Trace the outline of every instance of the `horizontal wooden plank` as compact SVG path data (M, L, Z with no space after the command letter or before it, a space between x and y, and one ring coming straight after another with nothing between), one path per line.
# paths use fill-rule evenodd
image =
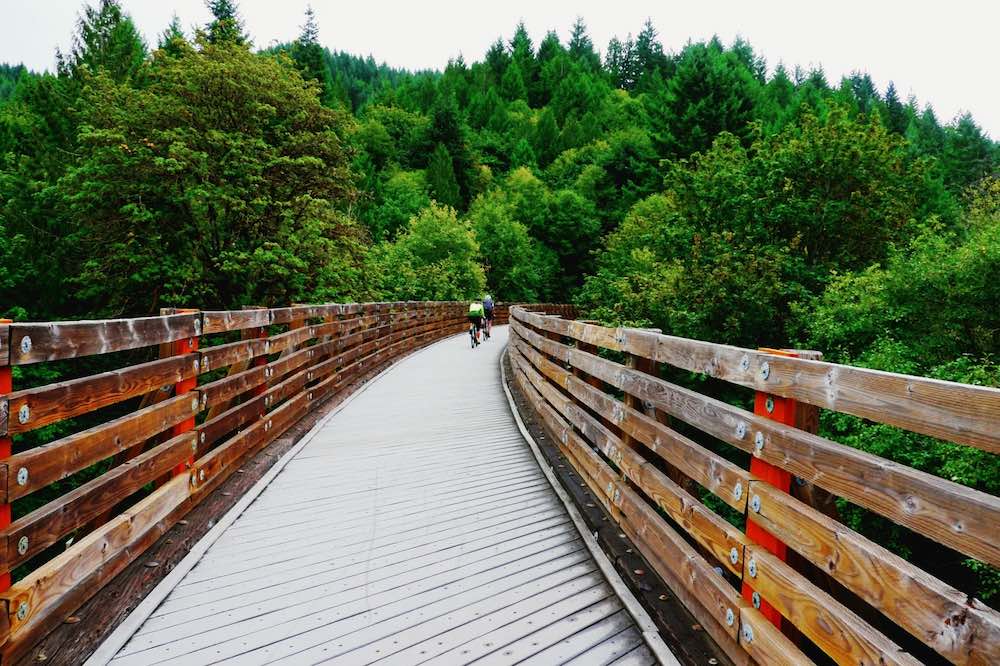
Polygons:
M781 356L752 350L626 328L615 329L577 322L554 320L515 309L515 318L540 328L611 349L624 351L744 386L943 439L1000 453L1000 389L963 384L805 359Z
M759 508L753 515L756 522L920 640L953 663L1000 664L1000 613L939 580L820 512L765 483L754 481L750 490L751 497L760 497Z
M0 538L5 544L4 568L12 568L29 559L74 530L115 507L118 503L135 493L144 485L168 472L194 454L196 445L196 433L190 432L173 438L116 467L15 521L0 533Z
M792 641L779 631L756 609L747 605L742 605L738 621L740 626L739 645L752 659L754 663L760 666L806 666L815 663L801 652Z
M568 391L573 397L611 422L624 433L634 438L741 513L746 509L749 473L701 446L667 426L644 414L583 381L568 371L547 360L533 348L521 349L529 359L547 378ZM520 338L515 333L512 337L514 345Z
M683 526L690 535L716 557L718 563L737 574L742 574L742 554L745 537L741 532L706 507L660 471L654 468L632 448L628 446L595 419L573 403L538 374L530 362L522 369L536 389L561 415L623 471L628 478L677 523ZM516 351L523 351L519 344ZM732 553L737 556L733 562Z
M201 335L201 317L197 314L177 314L175 315L127 319L33 323L16 323L11 325L11 365L23 365L47 361L109 353L151 346Z
M201 363L200 372L207 372L250 360L266 353L266 339L253 338L230 343L199 349Z
M162 386L175 384L183 379L195 376L198 372L198 354L183 354L78 379L61 382L15 392L9 395L10 410L15 417L8 420L8 432L12 434L33 430L52 423L67 419L144 394L158 390Z
M536 347L583 371L643 400L723 441L743 449L810 482L979 560L1000 567L1000 542L995 539L995 526L1000 523L1000 498L958 484L782 424L585 352L551 341L523 327L518 331ZM754 443L758 432L764 437L763 449L757 450Z
M262 327L267 326L271 323L271 317L270 310L263 308L227 311L202 311L201 315L203 320L203 334L208 334Z
M270 370L265 366L255 366L198 387L203 401L209 407L213 407L245 393L250 390L266 382L270 375Z
M746 570L744 580L779 612L837 663L843 665L866 664L904 664L913 666L922 663L897 645L764 548L750 543L746 549Z
M168 429L200 411L199 395L195 392L162 401L114 420L35 448L14 455L6 461L9 470L5 501L12 501L36 491L115 454L120 453Z
M29 574L0 596L8 602L8 616L11 627L11 640L4 648L5 657L30 636L40 638L39 632L33 631L35 625L50 625L53 619L60 622L66 618L57 614L58 610L67 606L66 600L89 596L145 548L133 548L133 544L142 543L149 532L162 533L163 529L157 525L188 498L189 481L187 476L179 476L157 489L151 495L82 538L65 551ZM91 576L97 572L104 574L96 580ZM23 608L23 616L19 617L18 610Z

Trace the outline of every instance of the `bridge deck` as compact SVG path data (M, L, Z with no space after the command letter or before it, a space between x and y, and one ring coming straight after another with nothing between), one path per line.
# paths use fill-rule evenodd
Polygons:
M139 610L94 658L118 666L162 664L264 663L495 664L516 663L649 664L657 662L637 623L607 580L520 433L501 388L498 361L507 333L501 326L491 341L472 351L465 336L448 339L401 362L314 430L250 505L236 508L209 536L206 552L192 551L193 567L180 566L171 588L151 613Z

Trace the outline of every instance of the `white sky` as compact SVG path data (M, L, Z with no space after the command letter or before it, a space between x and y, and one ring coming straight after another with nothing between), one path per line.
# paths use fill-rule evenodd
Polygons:
M596 47L603 52L611 36L638 32L645 18L652 18L667 51L676 51L687 41L719 36L727 45L740 34L773 66L782 60L788 67L821 64L832 84L855 69L869 72L882 92L891 78L904 101L912 93L922 105L930 102L942 123L968 110L993 138L1000 139L1000 0L953 0L933 3L922 0L682 0L602 0L410 0L399 2L380 0L311 0L321 29L321 42L327 46L411 69L443 68L449 58L462 53L468 62L479 60L498 35L509 38L517 21L523 19L536 45L548 29L555 28L564 42L576 15L583 16ZM23 63L34 69L53 68L55 47L67 48L81 0L0 0L0 62ZM298 34L307 0L243 0L239 3L249 32L258 47L292 39ZM202 0L123 0L123 4L152 45L175 11L185 26L204 23L209 15Z

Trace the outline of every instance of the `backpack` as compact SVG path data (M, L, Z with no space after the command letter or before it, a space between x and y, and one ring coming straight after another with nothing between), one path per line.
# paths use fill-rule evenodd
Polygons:
M487 311L491 311L494 309L494 305L493 301L491 297L487 297L483 302L483 306Z

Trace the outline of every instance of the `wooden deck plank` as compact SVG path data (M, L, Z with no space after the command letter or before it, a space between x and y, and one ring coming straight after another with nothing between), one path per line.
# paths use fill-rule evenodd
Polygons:
M498 359L506 338L506 328L496 328L493 340L472 351L465 335L450 338L400 363L327 423L207 551L117 654L111 664L308 663L469 663L477 658L504 664L541 654L604 664L627 657L651 664L639 627L615 595L519 433L500 386Z

